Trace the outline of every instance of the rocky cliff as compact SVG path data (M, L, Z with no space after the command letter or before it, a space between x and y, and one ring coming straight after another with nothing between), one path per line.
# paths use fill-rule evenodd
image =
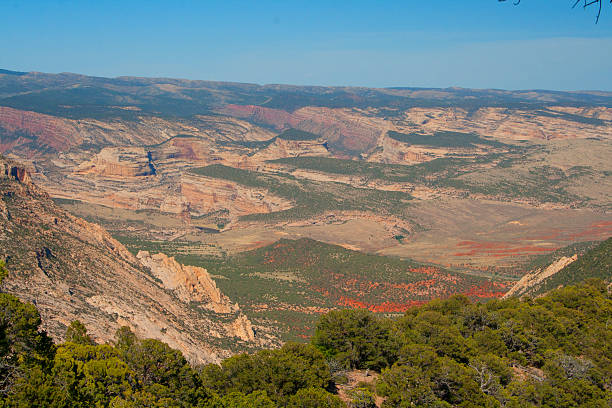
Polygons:
M506 298L513 296L520 296L530 292L537 291L542 282L549 278L577 259L579 255L575 254L570 257L562 257L545 268L543 269L538 269L527 274L522 277L503 297Z
M141 262L146 267L151 271L156 278L160 279L165 287L175 292L180 299L186 302L203 302L205 307L218 313L232 313L239 310L238 305L230 302L229 298L222 294L208 273L207 270L199 267L182 265L173 258L161 253L151 255L148 251L140 251L136 256Z
M37 306L40 311L45 328L56 340L61 340L70 321L78 319L85 323L97 341L103 342L112 340L115 330L123 325L130 326L139 336L159 339L184 352L189 359L195 362L213 362L232 353L232 349L219 346L231 338L236 345L251 346L262 344L264 340L255 338L250 322L229 299L220 292L206 271L196 268L183 266L163 255L141 256L145 265L100 227L73 216L56 206L43 191L30 182L27 170L13 162L0 158L0 258L5 259L10 273L4 284L4 289Z

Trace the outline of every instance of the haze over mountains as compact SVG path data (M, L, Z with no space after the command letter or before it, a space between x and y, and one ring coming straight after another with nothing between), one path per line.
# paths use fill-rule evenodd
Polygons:
M171 308L178 322L204 318L222 337L232 335L231 323L240 317L239 327L256 326L237 334L246 348L309 335L319 313L339 307L361 307L380 312L402 312L429 299L463 293L478 300L502 296L530 267L530 262L572 244L604 240L612 234L611 198L612 192L612 93L592 91L576 92L393 88L307 87L125 77L111 79L78 75L0 71L0 153L25 165L35 183L48 192L56 203L35 204L61 219L76 216L100 224L133 253L123 251L110 269L119 274L129 271L129 281L148 288L141 296L157 300L167 290L172 298L160 308ZM210 303L210 290L205 300L198 298L193 285L211 288L218 285L217 307L204 308L191 318L190 301ZM20 264L12 254L7 267L33 271L44 281L44 266ZM178 347L187 340L163 334L160 329L177 325L157 322L154 334ZM197 338L198 328L185 329L195 347L214 340ZM204 360L213 360L229 350L221 341ZM70 276L57 272L53 281L72 287ZM33 243L30 252L46 254L43 243ZM90 295L83 290L76 295L83 306ZM107 307L96 303L91 319ZM174 271L155 274L160 263ZM206 268L207 275L183 265ZM122 244L103 235L117 249ZM108 288L109 293L122 293L122 288Z

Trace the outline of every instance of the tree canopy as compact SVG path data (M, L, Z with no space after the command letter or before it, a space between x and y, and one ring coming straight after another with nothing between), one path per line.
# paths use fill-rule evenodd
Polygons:
M411 309L400 318L385 318L363 310L333 310L321 317L311 344L288 343L279 349L239 354L214 364L198 367L190 365L181 352L158 340L138 338L127 326L118 329L114 343L96 345L89 336L85 325L75 320L68 326L65 343L55 345L41 327L40 315L33 305L24 303L12 295L0 293L0 407L91 407L308 408L373 407L377 399L383 398L382 407L608 407L612 397L612 295L603 280L591 280L581 285L562 288L536 299L511 299L474 303L460 295ZM338 370L368 369L376 372L376 383L349 389L343 402L335 393Z

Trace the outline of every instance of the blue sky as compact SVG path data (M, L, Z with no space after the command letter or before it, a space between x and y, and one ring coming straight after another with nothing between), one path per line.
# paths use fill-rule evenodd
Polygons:
M383 1L338 0L316 1L184 1L126 0L122 1L56 0L0 0L0 68L29 71L72 72L103 76L135 75L246 82L323 85L444 87L453 86L482 88L575 90L580 89L612 90L612 5L605 5L599 25L594 24L596 10L571 9L572 0L522 0L520 7L494 0Z

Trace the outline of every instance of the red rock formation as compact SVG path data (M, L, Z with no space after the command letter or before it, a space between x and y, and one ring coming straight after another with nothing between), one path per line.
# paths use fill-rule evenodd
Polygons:
M0 177L10 178L18 181L23 184L31 185L31 178L29 173L27 169L21 166L15 164L9 161L0 160Z
M360 115L348 109L335 109L316 107L308 107L299 109L292 113L281 110L249 105L233 105L229 104L221 111L229 115L272 126L280 130L288 128L294 128L314 133L322 136L329 141L331 146L341 150L347 150L355 153L368 151L376 145L381 134L388 126L382 119Z
M38 144L49 147L57 151L64 151L81 143L81 138L74 127L67 120L47 115L27 111L23 111L5 107L0 107L0 127L9 135L14 134L18 136L14 140L10 141L6 140L0 143L0 152L4 152L9 149L35 140Z

